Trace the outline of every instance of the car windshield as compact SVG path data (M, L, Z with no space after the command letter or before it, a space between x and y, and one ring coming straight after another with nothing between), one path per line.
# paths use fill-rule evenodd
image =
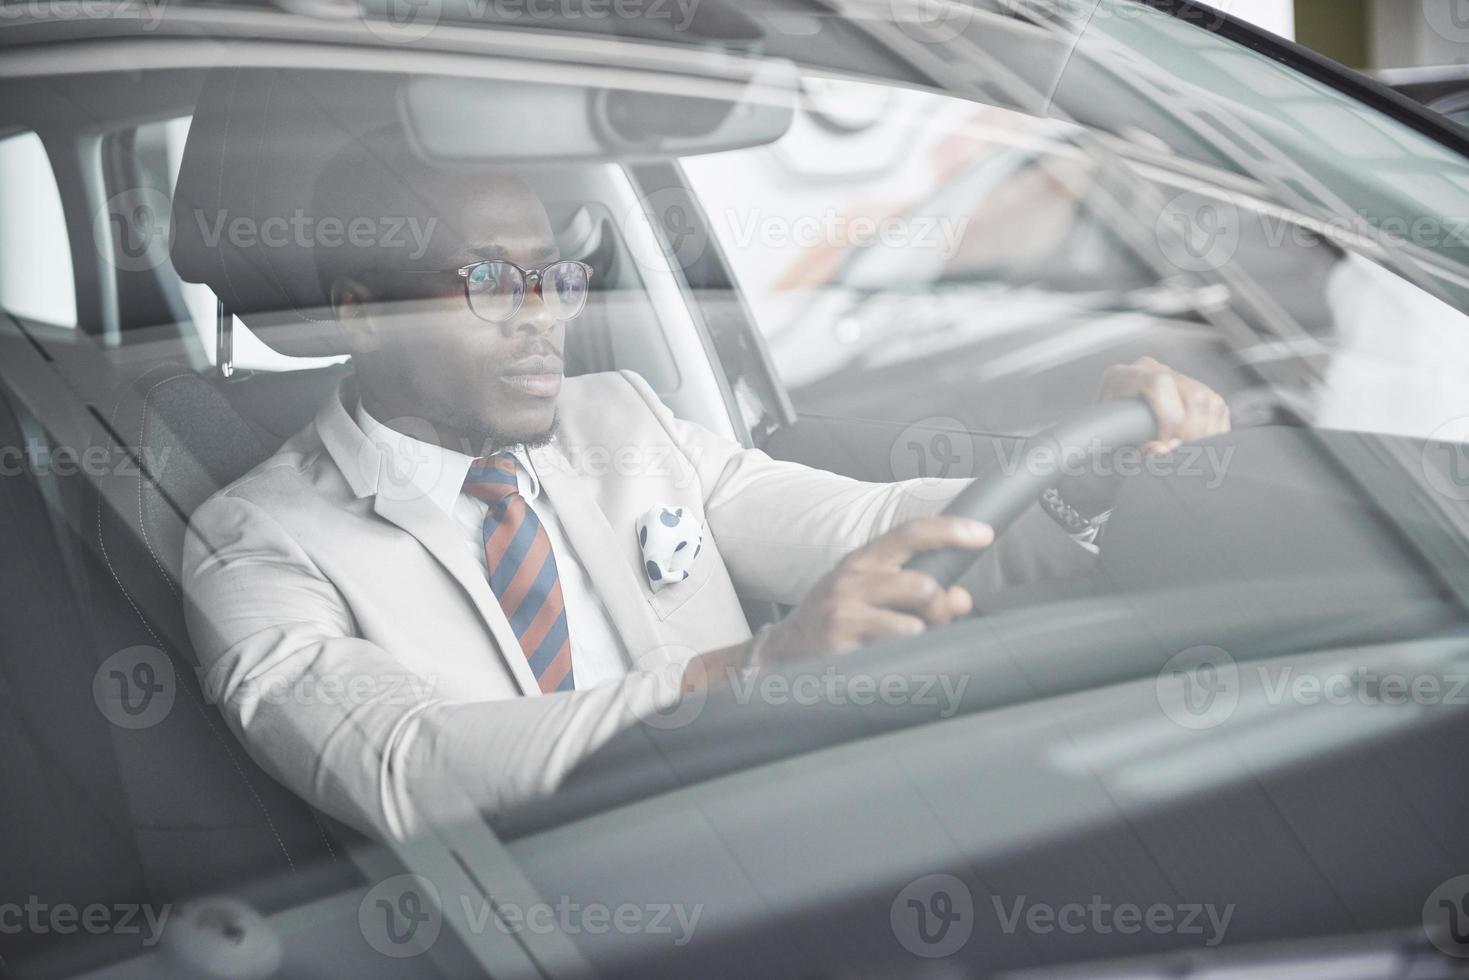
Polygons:
M1037 37L1077 38L1076 53L1042 113L1031 114L943 94L865 82L807 78L807 111L784 139L767 146L682 161L799 410L856 412L905 424L926 417L956 418L972 427L1006 432L1084 405L1094 392L1076 383L1075 365L1146 349L1162 351L1216 380L1227 374L1252 376L1231 404L1240 422L1288 416L1319 426L1427 436L1462 413L1467 393L1456 355L1469 340L1464 317L1469 247L1469 170L1464 158L1419 132L1249 49L1137 4L1104 2L1087 21L1037 18ZM995 53L975 51L980 66Z
M104 17L6 6L0 78L0 618L0 783L21 788L1 830L0 961L56 976L138 955L218 976L248 948L272 969L345 926L351 942L284 976L429 963L447 974L570 975L765 975L750 949L774 948L770 975L898 975L951 953L967 973L1182 947L1113 942L1059 949L997 925L994 944L933 953L909 921L954 911L907 890L942 869L1003 892L1007 863L1138 848L1123 872L1078 859L1075 874L1182 893L1194 868L1148 829L1207 815L1267 842L1244 856L1222 832L1201 865L1258 884L1305 852L1294 884L1252 909L1249 941L1415 925L1445 853L1469 854L1447 746L1462 744L1469 554L1469 165L1462 133L1193 4L1100 0L857 2L842 12L793 4L661 4L604 19L502 3L370 4L347 19L328 4L118 4ZM504 926L527 895L651 894L708 899L701 941L669 950L661 932ZM181 939L101 923L82 956L54 921L10 929L15 896L37 908L180 909ZM1364 841L1323 830L1340 811L1374 834L1409 825L1388 869L1352 864ZM1367 784L1399 768L1431 795L1366 812ZM432 918L450 941L401 939ZM1383 710L1383 676L1413 692Z

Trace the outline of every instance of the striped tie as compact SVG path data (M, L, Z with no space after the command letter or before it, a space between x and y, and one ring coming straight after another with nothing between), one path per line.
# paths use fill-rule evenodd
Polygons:
M511 456L499 454L475 460L470 468L463 491L489 504L481 531L490 583L518 640L543 693L572 690L574 685L568 627L560 581L550 540L538 517L518 490L515 460Z

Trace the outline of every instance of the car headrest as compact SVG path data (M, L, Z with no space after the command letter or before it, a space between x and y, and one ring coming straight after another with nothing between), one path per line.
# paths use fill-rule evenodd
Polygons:
M243 319L260 339L281 353L298 356L348 353L317 275L306 227L316 178L346 143L401 125L396 109L397 77L388 74L230 68L212 71L204 84L186 143L173 202L172 262L183 280L207 284L231 312Z

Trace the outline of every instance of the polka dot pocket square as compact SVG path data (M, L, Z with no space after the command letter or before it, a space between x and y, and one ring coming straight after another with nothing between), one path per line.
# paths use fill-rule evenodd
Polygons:
M687 579L701 548L702 540L702 525L688 507L667 505L659 503L636 521L636 530L644 561L644 569L651 589L656 592Z

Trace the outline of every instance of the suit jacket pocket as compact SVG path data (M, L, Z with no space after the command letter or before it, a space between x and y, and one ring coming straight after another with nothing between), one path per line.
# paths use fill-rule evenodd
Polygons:
M658 619L662 621L666 620L703 589L713 574L719 556L704 542L701 546L701 552L694 561L688 578L655 592L644 579L644 589L649 592L648 601Z

